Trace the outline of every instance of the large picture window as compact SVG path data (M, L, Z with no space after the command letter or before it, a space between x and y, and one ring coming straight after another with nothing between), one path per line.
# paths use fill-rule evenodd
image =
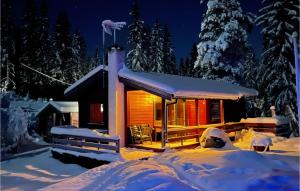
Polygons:
M103 124L104 122L104 108L103 104L96 103L94 104L90 104L90 123Z

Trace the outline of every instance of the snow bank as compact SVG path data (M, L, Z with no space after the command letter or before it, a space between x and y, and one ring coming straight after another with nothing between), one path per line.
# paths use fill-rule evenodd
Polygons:
M94 138L108 138L114 140L119 140L119 137L117 136L109 136L111 135L101 133L96 130L93 130L85 128L75 128L72 126L62 126L60 127L52 127L50 132L53 134L60 135L67 135L82 136Z
M220 191L237 190L241 191L258 190L285 190L294 191L298 190L299 182L298 183L299 174L299 170L291 166L281 158L277 158L272 155L265 155L257 153L253 151L210 149L191 149L179 151L169 150L166 152L158 154L146 160L121 162L117 162L92 169L78 176L48 187L42 190L99 190L103 191L108 190L128 190L132 191L143 190L205 190L209 191L216 190ZM284 159L291 160L290 156Z
M109 150L105 150L105 152L99 154L91 152L83 153L84 152L79 152L68 150L61 149L57 148L51 148L51 150L57 152L61 154L65 153L68 154L78 157L80 157L79 156L97 160L102 161L114 162L119 161L123 161L123 159L120 155L119 153L111 152Z
M1 190L19 190L30 191L37 190L44 187L61 181L85 172L87 169L75 164L65 164L51 157L51 152L47 151L40 154L34 154L31 156L27 155L27 156L15 158L7 161L1 162L1 168L0 172L1 178Z
M287 117L281 116L276 116L274 117L264 117L250 118L242 119L239 121L246 123L260 123L271 124L280 125L289 124L289 119Z
M152 160L150 161L141 161L119 162L114 163L95 168L74 178L68 180L57 184L52 185L46 188L42 189L43 191L52 190L97 190L101 191L108 190L120 190L118 191L127 190L133 191L142 190L169 190L180 191L184 190L187 191L194 190L198 190L193 188L186 182L180 180L175 170L172 168L159 164L157 161Z

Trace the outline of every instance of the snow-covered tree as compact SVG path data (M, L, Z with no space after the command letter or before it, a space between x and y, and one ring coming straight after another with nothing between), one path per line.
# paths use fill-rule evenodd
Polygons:
M55 28L55 32L53 36L52 44L53 56L53 60L52 62L53 66L51 72L53 77L60 80L70 83L74 82L75 80L73 77L73 73L71 69L73 68L72 61L72 41L70 33L70 23L68 17L66 13L63 13L58 16Z
M85 64L86 45L84 39L78 30L73 34L72 39L72 59L73 69L72 67L73 75L73 79L77 80L81 78L83 75L83 73L81 72L85 71L84 67L86 67Z
M154 72L163 73L164 68L163 53L163 36L162 30L158 21L156 21L151 31L150 39L149 56L149 62L151 66L151 71Z
M240 6L240 3L236 0L208 0L207 5L207 10L201 24L201 31L199 35L200 41L197 47L198 49L198 57L194 65L196 76L209 79L225 80L234 83L239 83L241 78L240 74L240 70L243 65L245 58L245 49L247 42L246 24L248 24L250 20L248 16L244 14Z
M260 94L264 102L263 105L263 110L265 114L267 114L271 105L275 105L278 114L284 115L288 115L291 117L294 134L298 135L297 105L297 101L295 79L295 67L293 49L293 45L291 39L292 33L293 33L299 30L299 0L267 0L263 2L263 8L259 10L260 14L256 20L258 26L262 27L262 31L264 42L263 52L261 56L260 65L258 73L259 87Z
M167 25L165 25L163 29L163 66L163 72L165 73L172 74L176 74L176 60L173 49L171 39L171 35L170 33Z
M147 50L144 46L146 42L145 42L147 39L147 35L145 31L146 30L144 26L143 27L144 22L140 18L140 14L138 4L135 0L132 9L130 13L133 19L132 23L130 24L128 28L129 32L128 40L128 44L130 48L127 55L127 67L133 70L140 71L145 71L147 67Z
M257 71L257 63L255 55L253 48L249 46L247 49L246 53L245 60L242 72L242 79L241 83L247 87L253 88L257 88L257 83L256 79Z
M37 38L38 34L37 32L38 30L38 26L37 9L34 0L26 0L24 14L22 19L23 23L22 30L22 55L20 59L21 63L36 69L40 71L41 70L40 66L42 66L37 61L37 56L39 43L39 39ZM40 77L38 74L24 68L23 67L23 72L21 77L24 83L23 85L24 87L24 91L28 91L31 92L35 90L36 85L38 85L40 81Z

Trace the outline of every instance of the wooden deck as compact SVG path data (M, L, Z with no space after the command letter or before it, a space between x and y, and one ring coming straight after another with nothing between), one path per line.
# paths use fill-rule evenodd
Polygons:
M248 129L252 128L255 131L260 132L264 132L273 133L278 136L285 136L289 135L289 128L282 126L276 126L275 124L257 123L232 122L230 123L224 123L214 124L195 126L191 126L187 127L183 126L177 126L173 125L168 127L168 141L166 147L177 149L190 148L194 148L200 145L199 139L206 128L212 127L219 128L223 130L228 134L233 133L233 137L235 132L240 131L244 129ZM160 141L154 141L151 145L150 141L147 141L142 144L132 144L128 146L143 149L153 150L157 152L162 152L164 150ZM156 126L154 131L161 132L160 128Z

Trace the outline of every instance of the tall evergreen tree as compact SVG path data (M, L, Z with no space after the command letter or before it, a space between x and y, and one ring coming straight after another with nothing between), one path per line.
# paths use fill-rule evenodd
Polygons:
M171 35L170 33L167 25L165 25L163 29L163 50L162 48L163 54L163 71L164 73L175 74L176 72L176 59L174 59L175 57L171 41Z
M36 60L38 67L37 69L41 71L43 73L48 74L51 69L51 60L52 56L51 53L52 53L50 45L49 25L48 8L47 1L43 0L40 5L40 13L37 22L38 27L37 28L37 37L35 38L39 39L37 45ZM51 85L51 80L43 76L39 76L39 91L35 93L37 94L36 97L46 97L49 90L49 86Z
M86 47L85 41L79 30L78 30L73 34L72 39L72 62L73 66L72 71L73 69L73 76L72 78L76 80L80 79L83 75L83 71L85 71L85 68L83 67L88 67L85 65Z
M0 59L1 63L0 69L1 73L0 86L1 91L5 91L12 90L16 88L15 75L15 64L14 60L16 45L14 37L14 35L16 27L13 20L12 6L12 2L10 0L6 0L1 3L1 61Z
M145 30L146 30L144 26L143 27L144 22L140 18L140 14L139 10L138 3L137 1L134 1L133 5L132 10L130 13L133 19L132 24L130 24L128 28L129 32L128 42L130 49L127 55L127 65L130 69L138 71L145 71L147 67L147 54L146 49L144 46L146 42L145 41L147 40Z
M54 52L52 75L57 79L70 83L74 82L75 80L73 77L72 67L73 69L72 60L72 41L70 33L70 23L68 17L66 13L62 13L58 16L55 28L55 32L53 36L52 48Z
M164 68L163 55L163 43L162 30L158 21L156 21L151 31L150 39L149 56L149 62L151 65L151 71L154 72L163 73Z
M25 10L23 18L22 37L22 55L20 59L21 63L38 70L40 70L40 63L37 62L37 56L38 44L39 40L37 37L38 24L37 13L36 5L34 0L26 0L25 6ZM24 89L22 90L23 94L27 91L31 94L34 92L39 91L35 89L38 86L40 79L37 73L35 73L27 69L23 68L22 76L21 76L23 83L22 88Z
M299 30L299 0L267 0L263 2L263 8L259 10L260 14L256 21L259 26L262 27L262 31L264 42L264 48L261 57L260 65L258 73L259 87L260 94L264 102L263 105L264 114L268 113L270 106L275 104L278 114L287 115L291 116L293 130L296 135L299 135L298 129L297 110L297 101L295 79L295 67L293 49L293 45L291 41L292 32L293 33Z
M240 4L237 0L208 0L207 5L207 10L204 16L204 18L201 24L201 31L199 35L200 41L198 45L198 58L195 63L196 75L206 79L212 79L223 80L235 83L239 83L241 78L240 73L240 69L243 65L245 57L245 49L247 42L246 25L250 21L246 15L242 11Z

